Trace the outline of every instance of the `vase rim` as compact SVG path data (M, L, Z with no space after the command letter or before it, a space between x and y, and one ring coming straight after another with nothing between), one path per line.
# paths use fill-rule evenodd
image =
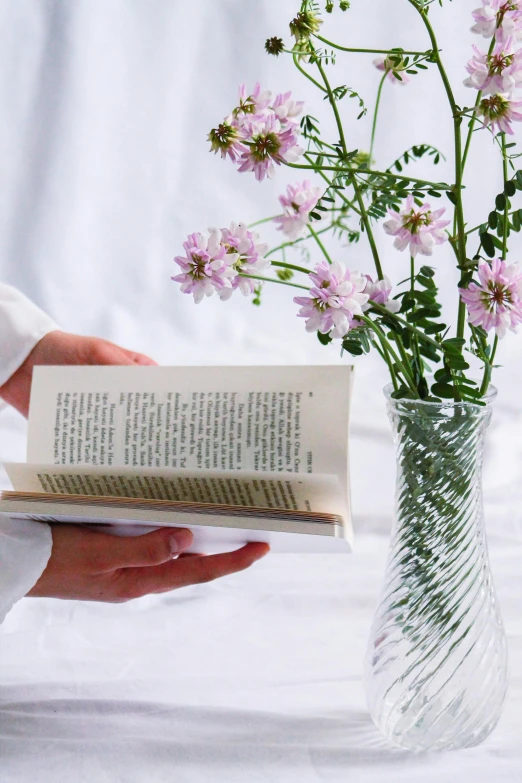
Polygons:
M496 398L498 391L496 387L490 384L487 392L482 399L486 406L480 406L476 403L467 401L457 402L449 399L438 402L416 399L402 398L398 399L391 397L394 390L393 384L391 383L385 386L383 390L386 398L389 403L399 404L407 404L425 407L434 408L460 407L467 408L484 408L490 405Z

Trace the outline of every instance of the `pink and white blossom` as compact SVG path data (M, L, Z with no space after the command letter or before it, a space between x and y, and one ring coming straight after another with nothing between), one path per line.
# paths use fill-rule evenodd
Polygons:
M358 272L351 271L339 262L335 262L330 265L325 260L317 264L313 272L309 276L313 284L308 296L295 297L294 302L300 306L298 316L306 319L305 329L309 332L317 331L324 334L329 334L332 339L340 339L346 335L351 328L360 325L355 317L363 315L363 308L368 300L368 295L363 292L367 282L365 277Z
M522 108L522 101L513 100L507 93L498 93L494 95L485 97L481 101L477 109L477 114L481 116L484 127L490 127L494 133L500 132L504 132L509 135L515 135L510 123L515 121L518 122L522 121L522 113L518 110Z
M274 223L278 224L278 230L281 230L290 240L294 240L302 236L306 233L306 228L309 223L309 215L316 205L322 190L318 187L312 187L310 181L306 180L302 182L287 186L286 194L280 195L279 200L283 208L283 215L274 218Z
M290 90L289 92L278 94L273 102L270 106L270 108L274 113L283 126L287 123L292 122L297 122L298 116L302 113L304 105L304 101L295 101L291 96Z
M264 256L268 249L268 245L260 242L258 234L249 230L246 224L232 222L229 229L221 229L221 243L225 246L227 254L234 258L231 265L236 275L232 281L232 288L223 288L218 292L221 299L228 299L235 290L239 289L245 296L254 293L255 281L240 275L259 275L271 264Z
M494 49L490 56L473 45L474 55L468 62L466 68L470 76L464 81L465 85L481 91L486 94L505 93L510 93L516 88L522 85L522 50L516 50L514 37L510 36L506 38L501 36L496 42Z
M447 238L444 229L451 221L440 219L445 212L444 208L433 211L428 203L424 203L419 207L415 204L413 196L409 195L402 210L398 212L392 209L388 209L389 220L383 224L384 229L387 234L395 236L394 247L401 251L409 247L410 256L414 257L418 254L431 256L434 246L443 243Z
M410 82L410 77L404 72L408 66L397 60L397 57L383 56L379 56L373 60L374 66L379 70L387 73L388 79L393 83L399 84L404 86Z
M486 38L491 38L497 29L504 35L509 36L513 36L518 40L522 40L522 3L518 0L482 0L482 6L473 11L473 16L475 23L471 28L472 31Z
M522 323L522 269L516 264L509 265L504 261L498 258L493 260L490 264L483 261L479 263L478 270L479 283L471 282L466 290L459 287L460 294L468 309L469 322L475 326L479 326L488 331L494 329L496 334L500 338L504 337L508 329L515 331L518 324Z
M228 157L234 162L248 149L243 143L244 133L242 126L232 114L215 128L209 132L208 139L211 143L211 149L216 155L219 151L223 160Z
M245 84L239 86L238 104L232 114L239 119L246 117L250 117L261 113L269 106L271 98L271 92L267 90L262 90L259 82L257 82L252 93L248 93Z
M390 298L392 289L392 285L388 277L384 276L382 280L373 281L370 275L365 275L366 281L364 293L368 295L368 299L387 308L390 312L395 313L399 311L400 307L400 302Z
M257 180L262 181L265 176L272 177L275 171L274 164L280 165L284 162L296 162L304 150L298 145L299 135L299 128L292 124L287 124L283 126L273 112L259 122L256 117L253 124L248 127L247 150L239 157L239 164L238 172L253 171Z
M183 245L186 256L177 256L174 260L183 271L170 279L181 284L181 292L193 295L195 303L200 303L204 296L211 296L215 291L219 293L228 289L232 292L232 281L237 274L232 265L239 258L239 254L230 254L221 242L221 231L217 229L210 229L208 235L201 233L192 233Z

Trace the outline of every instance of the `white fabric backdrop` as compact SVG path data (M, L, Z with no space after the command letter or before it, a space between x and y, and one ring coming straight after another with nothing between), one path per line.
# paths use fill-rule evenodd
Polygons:
M494 572L511 645L512 687L500 727L482 748L462 753L416 757L385 749L369 722L361 689L361 658L384 564L393 492L393 449L380 393L387 376L371 357L358 365L351 444L353 500L359 551L351 559L271 556L249 572L209 586L117 607L41 600L24 600L11 612L0 632L2 698L0 744L6 781L74 779L107 781L216 780L345 780L454 780L463 775L479 780L517 781L522 775L520 728L522 717L522 591L519 562L522 553L521 426L522 339L511 336L502 343L496 380L500 393L485 462L485 496ZM296 3L264 0L191 0L0 0L0 168L0 279L20 287L67 330L99 335L172 364L338 362L337 350L323 348L303 330L285 288L265 289L262 309L239 297L226 304L208 299L197 308L170 283L172 261L187 233L236 220L251 221L277 212L277 194L294 178L287 170L262 185L208 153L207 133L233 105L238 82L258 80L275 91L292 89L316 117L326 114L320 100L286 60L266 57L262 46L267 35L285 34ZM442 89L431 72L404 88L386 88L382 105L392 119L379 133L375 155L385 166L412 143L430 142L452 155L450 119L441 115ZM323 28L349 45L423 47L421 27L405 1L354 0L351 14L331 16ZM479 0L461 0L448 6L441 39L462 105L471 95L460 83L468 50L469 13ZM488 134L478 134L466 181L470 220L479 219L491 208L485 184L502 180ZM362 91L371 107L379 77L370 59L339 58L334 79ZM23 419L8 411L1 413L0 459L24 459ZM378 231L391 277L402 279L404 259ZM362 244L341 254L350 264L371 272L369 253ZM351 122L350 146L368 147L369 121ZM435 261L441 283L454 281L451 255L442 248ZM451 179L450 167L439 166L436 177ZM432 173L427 164L417 164L416 172ZM355 102L341 104L348 117Z

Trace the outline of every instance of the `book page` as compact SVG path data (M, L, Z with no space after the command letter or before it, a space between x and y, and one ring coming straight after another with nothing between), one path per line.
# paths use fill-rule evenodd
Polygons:
M35 368L31 396L28 441L28 462L59 465L85 465L141 469L145 468L222 471L229 470L323 474L338 476L347 495L347 445L352 366L268 367L40 366Z
M335 514L346 519L347 512L339 480L336 476L319 476L303 474L299 477L291 473L246 473L214 471L160 470L145 468L137 472L131 468L111 468L87 466L79 466L63 468L52 465L40 465L20 463L12 463L4 465L15 491L59 494L151 499L214 504Z

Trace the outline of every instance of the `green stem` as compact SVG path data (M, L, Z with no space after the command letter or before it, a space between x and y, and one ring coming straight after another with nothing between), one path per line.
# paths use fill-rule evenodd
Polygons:
M310 270L303 267L284 262L270 260L270 266L283 268L303 273L307 275L310 274Z
M371 166L377 124L378 114L380 103L383 86L389 72L385 72L379 84L374 112L371 135L370 149L369 154L369 162Z
M276 217L280 217L283 215L277 215L275 216L269 217L261 219L252 223L248 224L249 229L259 225L273 221Z
M503 234L502 243L502 259L505 260L507 253L507 245L509 221L509 210L508 199L506 195L506 201L504 209ZM508 166L506 146L506 136L503 131L501 134L501 143L503 167L503 173L504 187L508 177Z
M359 215L361 214L359 210L344 194L339 191L337 191L342 201L348 206L352 209ZM327 182L329 186L332 186L332 181L326 176L322 170L322 167L320 168L314 166L314 170L318 174ZM313 166L313 161L310 160L307 153L304 154L305 159L309 160Z
M247 278L264 282L275 283L292 287L307 291L309 291L309 287L277 279L267 278L262 276L252 275L241 273L238 276Z
M482 91L478 91L472 115L469 125L462 161L462 170L464 171L470 147L473 132L477 117L477 110L480 104L482 97ZM488 57L490 56L495 45L495 35L491 41L488 53Z
M384 277L376 245L362 195L355 177L350 166L349 166L349 174L361 214L361 219L365 228L370 246L378 277L381 281ZM333 111L339 133L341 146L344 154L348 154L343 128L335 99L325 72L320 61L318 61L317 65L323 79L328 95L329 101Z
M302 237L295 240L286 242L269 250L266 254L265 257L285 248L290 246L294 246L295 244L300 243L309 239L307 235L306 237ZM318 234L322 234L329 231L334 226L331 223L329 226L316 232Z
M388 49L378 49L356 48L343 47L319 35L315 34L314 37L331 47L342 51L354 53L376 54L397 55L409 55L413 56L417 55L421 56L430 54L430 52L408 51L407 50L395 51Z
M404 377L403 379L406 385L409 385L412 390L416 392L417 391L407 363L405 368L397 355L380 326L367 316L363 315L357 317L367 324L370 328L376 332L383 346L386 345L387 350L395 363ZM389 363L390 371L393 372L393 369Z
M329 264L332 264L332 260L324 245L315 231L309 223L307 226L311 236L313 237L320 248Z
M433 50L433 58L436 64L443 83L452 112L454 131L455 173L455 182L454 193L456 201L455 207L457 246L458 265L461 270L465 269L466 259L466 238L462 198L463 175L461 130L462 116L458 114L458 109L448 77L441 60L435 34L428 18L426 8L420 8L415 0L407 0L420 15L430 38ZM466 320L466 307L459 294L457 328L457 338L463 339ZM460 395L457 385L454 385L455 391L455 402L460 401Z
M488 389L491 378L493 363L497 349L498 345L498 336L495 336L493 344L492 352L488 362L485 363L483 380L480 390L481 396L484 396Z
M298 58L294 52L293 57L294 64L299 71L310 81L318 88L323 92L326 92L325 88L316 80L309 74L306 71L298 62Z
M366 175L375 176L379 176L386 178L392 177L397 180L401 180L443 190L448 190L449 186L447 183L430 181L425 179L421 179L389 172L384 172L366 168L349 168L341 166L321 166L322 171L332 171L345 174L349 173L356 174L360 176ZM314 166L287 162L284 162L286 166L296 169L311 170L318 171Z

